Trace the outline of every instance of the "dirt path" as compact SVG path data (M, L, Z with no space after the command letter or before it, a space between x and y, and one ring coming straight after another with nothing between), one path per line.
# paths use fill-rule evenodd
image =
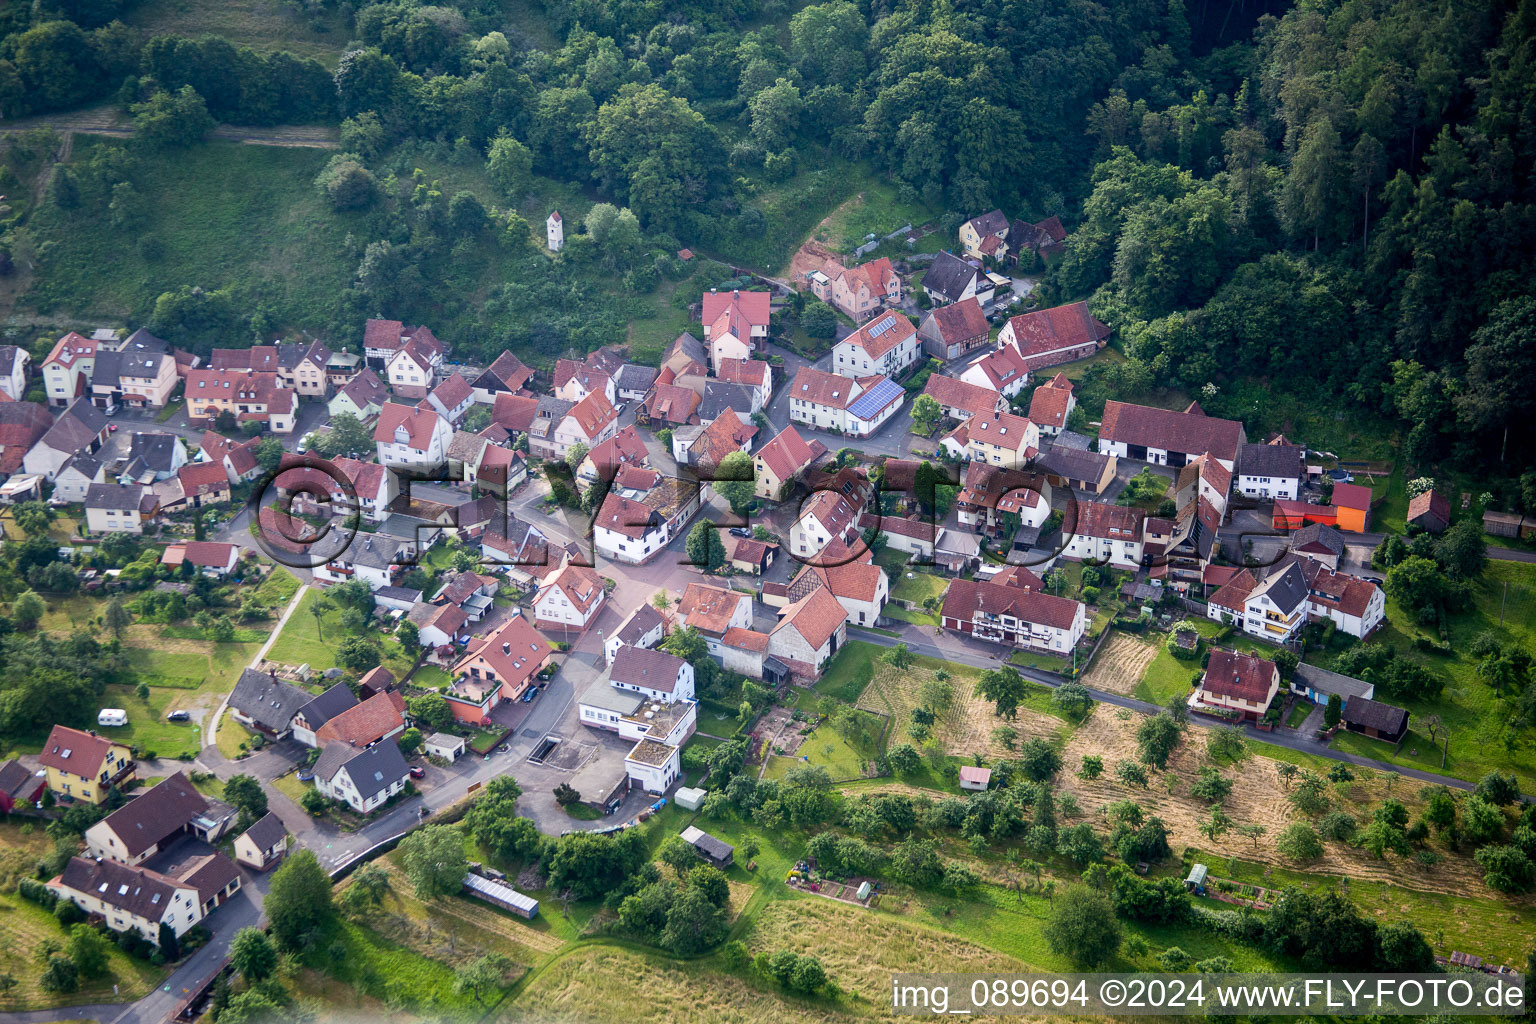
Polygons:
M840 257L816 239L817 234L845 207L854 203L862 203L866 196L861 192L840 204L814 227L807 238L791 257L786 275L792 286L798 287L807 274L820 270L829 262L839 262Z
M1082 679L1084 685L1098 690L1133 695L1147 667L1156 657L1157 650L1152 644L1117 631L1105 643L1103 649L1098 652L1092 666Z
M73 112L49 114L0 122L0 131L25 131L40 127L51 127L62 135L65 149L61 160L67 159L74 132L130 138L134 132L132 121L115 106L103 105ZM244 126L220 124L210 133L213 138L258 145L336 149L339 145L337 128L324 125Z

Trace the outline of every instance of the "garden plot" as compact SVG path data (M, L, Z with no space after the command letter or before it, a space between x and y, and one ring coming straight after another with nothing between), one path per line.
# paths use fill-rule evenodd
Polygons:
M1140 804L1148 816L1158 816L1170 830L1169 842L1176 854L1189 845L1216 855L1294 868L1299 867L1276 851L1277 837L1292 820L1308 820L1289 803L1287 787L1276 771L1278 761L1261 755L1263 745L1249 741L1250 755L1237 764L1218 766L1235 784L1223 807L1236 826L1260 824L1268 830L1256 843L1233 828L1214 842L1199 832L1199 824L1209 816L1209 804L1188 794L1202 767L1211 764L1205 753L1206 730L1192 726L1162 774L1149 771L1148 789L1127 785L1114 776L1117 762L1138 759L1135 732L1144 716L1100 711L1081 726L1065 745L1061 790L1076 794L1089 819L1102 825L1101 807L1128 797ZM1434 867L1425 867L1409 858L1374 859L1369 853L1338 843L1325 841L1323 858L1300 867L1310 872L1348 876L1358 880L1385 881L1416 889L1500 899L1482 883L1482 871L1466 856L1447 855ZM1369 770L1356 768L1357 779L1342 792L1330 785L1333 804L1367 823L1373 806L1386 797L1386 783ZM1421 813L1428 785L1398 777L1390 794L1404 803L1415 818ZM1106 771L1097 780L1084 780L1076 774L1085 753L1103 757ZM1168 793L1168 777L1176 779L1175 793Z
M1129 695L1134 692L1148 666L1157 656L1157 647L1136 637L1116 631L1104 643L1089 670L1081 679L1084 685L1102 691Z
M1012 725L1022 740L1039 736L1053 741L1062 730L1062 721L1051 716L1020 707L1016 719L1010 722L996 716L992 704L976 694L976 685L980 671L952 664L947 667L953 692L953 705L933 726L932 734L946 753L967 756L980 752L990 760L1016 754L993 739L992 732L1002 725ZM876 659L872 679L859 698L855 707L891 717L893 722L890 744L914 742L910 733L913 709L919 706L921 687L934 678L937 670L919 662L907 669L900 669Z

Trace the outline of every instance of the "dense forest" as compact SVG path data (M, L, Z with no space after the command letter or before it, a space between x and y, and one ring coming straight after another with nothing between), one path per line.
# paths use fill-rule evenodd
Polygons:
M1103 0L842 0L796 7L777 0L580 0L532 6L525 0L290 1L296 17L351 26L334 70L313 59L238 47L218 38L148 38L121 23L135 0L39 0L0 11L0 110L13 117L111 99L135 114L142 137L54 176L49 204L107 210L174 148L198 143L211 119L242 124L339 122L343 147L317 180L355 249L351 284L321 316L229 282L166 281L144 319L176 339L199 345L297 327L344 341L371 311L431 323L470 357L510 346L538 359L623 338L630 297L689 274L674 253L685 245L724 260L750 263L768 229L761 196L776 187L808 207L835 205L838 169L862 162L955 224L995 206L1030 220L1057 213L1072 230L1065 254L1045 270L1046 301L1089 297L1130 359L1104 371L1122 394L1163 386L1200 394L1209 411L1240 416L1276 389L1401 423L1412 463L1483 464L1511 482L1536 449L1519 425L1536 407L1536 297L1532 294L1536 144L1536 0L1343 0L1309 3ZM541 254L520 208L536 176L572 184L602 199L560 262ZM501 202L445 191L412 164L426 151L485 171ZM495 265L494 285L465 295L466 266ZM544 46L516 26L547 28Z

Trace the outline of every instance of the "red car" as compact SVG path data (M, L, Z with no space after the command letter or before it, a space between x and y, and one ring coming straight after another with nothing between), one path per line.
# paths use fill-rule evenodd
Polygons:
M409 767L409 774L411 778L419 779L424 778L425 772L423 767L418 765L413 765Z

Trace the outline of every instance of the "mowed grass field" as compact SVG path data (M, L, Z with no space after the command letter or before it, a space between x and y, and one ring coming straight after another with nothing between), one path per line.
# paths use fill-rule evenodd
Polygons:
M348 636L341 624L342 610L333 604L325 610L318 622L312 610L325 595L319 590L311 589L306 592L267 655L268 660L295 666L306 664L316 673L339 665L335 648ZM378 642L384 665L394 673L397 679L404 678L414 664L414 658L391 636L385 636L376 630L370 630L369 635Z
M17 986L7 995L0 995L0 1010L13 1011L36 1008L135 1000L157 985L165 970L131 958L112 945L108 970L102 977L82 980L79 991L61 996L43 991L39 985L40 969L36 956L43 943L51 939L63 946L68 936L52 914L18 896L14 888L19 877L30 876L38 858L50 851L52 844L40 822L29 827L14 819L0 819L0 934L6 938L0 945L0 972L17 980Z

